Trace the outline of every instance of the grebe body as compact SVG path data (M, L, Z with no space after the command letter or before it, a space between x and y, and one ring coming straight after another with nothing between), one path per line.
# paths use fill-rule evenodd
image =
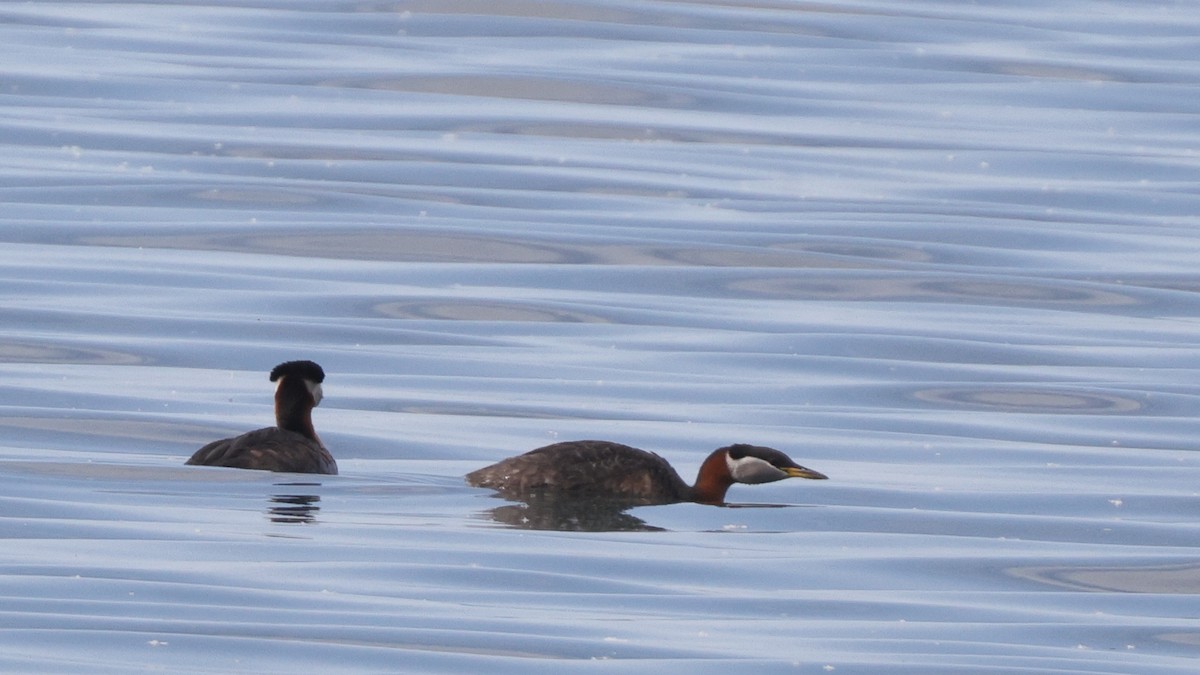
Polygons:
M798 465L785 454L772 448L742 444L731 445L713 451L701 465L695 484L688 485L666 460L656 454L614 442L590 440L555 443L506 459L468 474L467 482L473 486L492 488L506 498L515 499L550 495L572 498L604 498L641 505L693 502L721 504L729 487L735 483L751 484L772 482L791 477L826 479L825 475Z
M236 437L215 441L204 446L194 453L186 464L300 473L338 474L336 462L317 435L312 423L312 410L321 402L324 373L319 365L311 361L291 361L277 365L271 372L270 381L276 382L275 403L276 426L259 429Z

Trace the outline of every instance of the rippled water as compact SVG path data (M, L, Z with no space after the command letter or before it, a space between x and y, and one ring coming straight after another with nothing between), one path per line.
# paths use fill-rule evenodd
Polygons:
M276 2L195 4L11 3L0 6L0 289L0 540L0 669L24 672L630 672L1195 673L1200 657L1200 498L1198 197L1200 16L1191 3L707 2ZM560 521L463 484L464 472L551 441L603 437L659 451L690 477L711 448L740 440L779 447L832 479L734 487L728 509L690 504L635 509L616 519ZM181 466L200 444L269 423L272 365L293 358L316 359L329 374L315 420L343 475L321 478Z

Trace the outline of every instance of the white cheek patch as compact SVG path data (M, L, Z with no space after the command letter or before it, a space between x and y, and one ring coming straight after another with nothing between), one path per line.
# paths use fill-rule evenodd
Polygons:
M322 384L305 379L304 382L308 390L314 401L313 405L318 406L323 398ZM276 392L283 385L285 378L281 378L276 384Z
M739 459L735 459L727 455L727 464L730 474L735 481L740 483L753 484L772 482L785 478L787 474L766 461L759 458L747 455Z

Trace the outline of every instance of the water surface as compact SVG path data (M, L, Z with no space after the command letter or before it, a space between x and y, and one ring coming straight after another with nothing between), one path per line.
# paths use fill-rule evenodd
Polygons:
M0 7L0 202L0 473L0 667L16 672L654 672L1194 673L1200 653L1197 410L1197 234L1197 18L1186 3L914 2L466 2L38 3ZM777 447L832 479L733 487L727 508L688 504L638 508L613 518L557 520L463 484L464 472L542 444L599 437L658 451L690 478L711 448L740 441ZM298 357L319 361L329 375L315 423L342 469L336 478L183 467L200 444L270 423L270 367Z

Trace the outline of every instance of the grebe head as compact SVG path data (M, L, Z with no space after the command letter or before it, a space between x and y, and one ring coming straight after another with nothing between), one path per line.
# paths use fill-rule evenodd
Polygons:
M315 362L304 360L292 361L279 364L270 372L270 381L278 382L276 392L279 393L285 382L293 378L298 379L303 382L312 399L312 406L318 406L323 397L322 383L325 376L323 369Z
M727 489L734 483L756 484L773 482L793 477L813 479L827 479L825 475L799 465L785 454L772 448L742 444L736 444L714 450L702 464L692 491L693 501L717 504L723 503Z
M772 448L742 444L735 444L722 449L730 477L735 482L750 484L768 483L792 477L812 479L827 479L826 475L799 465L784 453Z

